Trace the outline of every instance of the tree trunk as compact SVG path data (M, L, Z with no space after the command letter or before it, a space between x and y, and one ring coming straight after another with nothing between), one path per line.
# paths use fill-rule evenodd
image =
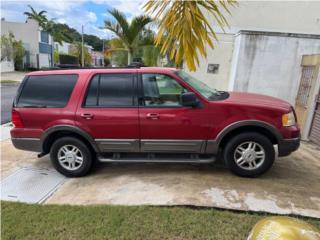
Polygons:
M129 66L132 62L133 53L133 49L130 49L129 47L128 52L128 64Z

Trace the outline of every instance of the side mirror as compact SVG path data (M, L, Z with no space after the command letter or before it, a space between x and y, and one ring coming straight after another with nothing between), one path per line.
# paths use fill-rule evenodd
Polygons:
M180 99L182 106L195 107L197 107L199 105L199 101L196 96L193 92L185 92L187 93L182 93L180 97Z

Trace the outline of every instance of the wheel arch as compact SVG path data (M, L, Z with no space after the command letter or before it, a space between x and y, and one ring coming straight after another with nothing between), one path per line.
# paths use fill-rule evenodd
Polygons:
M245 132L257 132L267 137L272 143L273 144L279 144L282 138L282 136L278 130L272 125L266 122L254 120L249 120L247 121L242 121L234 123L231 124L224 128L218 135L216 139L211 141L209 140L207 144L207 147L206 152L214 153L218 153L220 148L221 149L225 146L229 139L238 134Z
M55 140L60 137L68 136L72 136L77 138L81 140L89 147L92 152L97 152L99 151L97 146L93 138L86 132L78 127L66 125L59 125L50 128L45 131L40 139L43 153L49 153L52 145Z

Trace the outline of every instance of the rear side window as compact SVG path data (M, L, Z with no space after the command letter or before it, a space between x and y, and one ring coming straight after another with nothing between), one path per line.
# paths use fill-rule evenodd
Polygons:
M124 73L125 74L105 74L97 75L91 80L90 85L87 91L87 95L84 106L87 107L129 107L134 105L134 94L133 75L129 73L128 74Z
M74 74L72 75L60 75L30 76L26 81L23 86L16 107L35 107L62 108L66 106L71 94L77 80L78 76Z

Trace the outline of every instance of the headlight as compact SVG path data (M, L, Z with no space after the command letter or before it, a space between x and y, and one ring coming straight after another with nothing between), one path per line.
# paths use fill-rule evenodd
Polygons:
M296 122L295 117L293 112L289 112L291 113L284 114L282 117L282 125L285 127L287 127L295 125Z

